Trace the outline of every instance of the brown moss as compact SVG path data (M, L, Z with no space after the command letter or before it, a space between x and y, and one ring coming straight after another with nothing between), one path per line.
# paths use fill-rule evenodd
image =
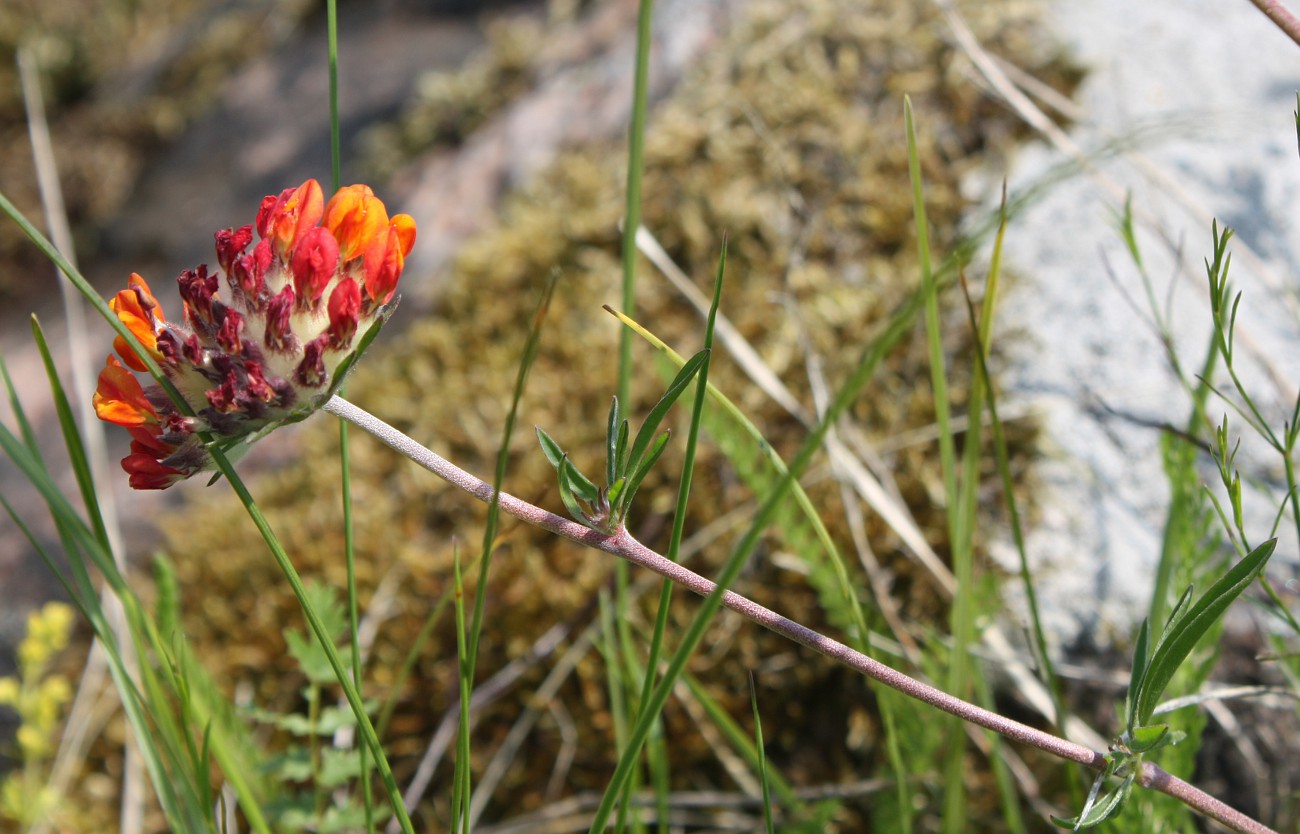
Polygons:
M909 93L916 107L934 247L950 249L963 208L958 181L979 160L1005 151L1018 125L969 81L929 6L876 0L846 15L840 3L763 0L650 120L644 195L645 223L700 286L709 287L724 233L731 241L723 309L802 402L811 402L803 337L822 360L832 387L847 377L872 334L917 282L901 96ZM558 268L561 278L521 410L524 425L543 425L588 471L598 470L605 414L615 383L618 327L600 305L618 303L618 222L622 211L623 151L594 146L568 154L507 201L499 226L464 247L435 312L376 349L350 386L349 397L473 472L490 472L531 311L544 276ZM756 668L775 762L798 784L809 785L871 773L880 761L864 682L728 615L717 619L690 669L735 716L747 714L746 673ZM204 505L168 520L169 542L188 598L186 628L220 680L251 682L259 703L285 706L296 687L279 632L300 618L261 541L233 503L215 490L203 494ZM402 592L373 652L372 670L396 670L433 604L449 587L453 550L476 553L484 509L363 436L353 438L353 484L361 587L371 589L388 571L403 570ZM611 559L507 521L494 555L479 679L521 654L554 621L586 626L611 575ZM301 570L341 586L344 572L334 425L319 418L300 435L300 459L253 484L254 493ZM453 694L456 665L452 624L444 620L418 662L388 740L400 782L407 778ZM932 422L924 348L919 333L893 353L852 415L878 439ZM614 759L602 663L589 656L558 696L575 722L580 744L565 792L600 788ZM774 532L741 580L745 593L815 627L828 625L815 591L770 558L791 544ZM731 789L731 781L685 711L671 703L665 718L676 787ZM984 40L1044 78L1061 69L1033 48L1036 30L1019 3L980 4L971 22ZM643 263L638 286L638 319L685 353L700 342L700 319ZM706 439L687 528L693 531L752 500L733 467ZM541 804L560 736L545 722L500 789L514 801L490 810L492 818L518 814ZM712 379L744 408L778 449L789 454L806 430L756 392L726 355L718 355ZM929 445L915 445L894 454L899 488L937 544L943 546L935 461ZM558 509L552 472L526 429L512 440L508 490ZM919 622L937 622L945 607L877 524L870 531L882 557L899 576L905 614ZM665 542L676 460L668 458L642 493L632 527L653 546ZM528 699L494 705L481 722L475 749L488 752ZM649 350L640 346L634 414L642 414L663 383ZM809 489L843 544L836 489L824 482ZM434 828L445 815L446 784L438 783L417 827ZM693 599L676 600L672 634L679 634L696 609ZM863 830L865 806L850 803L842 813L843 830ZM726 539L709 547L700 564L711 573L726 552ZM654 614L648 601L636 607L634 628L647 628ZM551 663L545 660L519 691L528 693ZM852 722L859 744L843 744Z

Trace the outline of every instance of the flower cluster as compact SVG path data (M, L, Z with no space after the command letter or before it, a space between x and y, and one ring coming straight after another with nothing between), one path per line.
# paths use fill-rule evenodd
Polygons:
M62 707L71 699L72 691L68 678L58 673L48 674L51 662L67 645L75 620L75 612L68 604L51 602L28 614L26 635L17 648L18 675L0 678L0 706L11 707L18 712L21 722L17 735L19 751L24 760L44 758L52 752L55 743Z
M237 452L235 442L249 442L275 426L304 418L328 399L369 340L366 336L390 314L397 283L415 238L415 221L407 214L389 217L384 205L365 184L340 189L326 204L319 183L313 179L263 200L255 224L216 232L216 257L228 289L224 299L218 298L219 279L203 264L177 278L184 307L182 322L168 320L144 279L135 274L109 304L189 406L180 410L160 385L143 386L130 371L147 371L146 363L123 337L113 343L120 360L110 355L100 376L93 404L100 419L125 427L132 434L131 453L121 462L135 489L163 489L213 465L204 436Z

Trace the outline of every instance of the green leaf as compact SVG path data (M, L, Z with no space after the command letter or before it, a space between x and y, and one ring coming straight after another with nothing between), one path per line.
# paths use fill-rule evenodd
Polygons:
M1160 724L1137 727L1128 731L1126 743L1130 751L1135 754L1150 752L1166 745L1166 739L1171 731L1167 724Z
M1300 93L1297 93L1297 110L1293 112L1296 128L1298 149L1300 149Z
M159 634L168 639L181 633L180 621L181 613L179 584L172 564L163 554L156 554L153 561L154 584L156 597L155 610L155 619Z
M24 443L34 456L39 460L40 456L38 443L33 429L27 417L3 358L0 356L0 376L3 380L12 411L18 424L20 433Z
M765 827L767 834L774 834L775 830L772 812L772 801L766 761L761 718L758 707L753 675L751 671L749 678L749 683L751 706L755 729L755 746L758 756L758 769L761 788Z
M1052 816L1051 819L1056 825L1074 830L1079 830L1096 826L1119 813L1131 792L1133 785L1133 777L1129 776L1121 785L1091 806L1085 813L1070 819L1063 819Z
M347 784L359 777L361 766L359 750L355 748L342 750L331 747L321 749L321 766L315 780L316 785L323 788L336 788Z
M673 404L686 389L691 380L708 359L709 350L702 350L693 356L681 369L671 382L664 394L651 411L639 429L628 458L628 470L633 471L639 470L641 459L650 445L660 424Z
M568 460L568 455L560 457L559 476L560 500L564 501L564 506L575 521L579 521L590 527L595 526L586 510L578 501L573 488L573 478L582 477Z
M1270 539L1259 546L1240 561L1217 582L1185 613L1179 611L1183 606L1181 602L1168 628L1153 653L1152 659L1139 684L1133 723L1138 726L1145 725L1150 719L1166 687L1179 667L1202 637L1222 615L1227 608L1257 577L1274 551L1277 539Z
M324 707L314 721L309 716L297 713L280 714L272 711L257 709L249 710L247 714L254 720L276 728L297 737L322 736L331 736L343 728L353 728L357 726L356 718L348 708L332 707ZM366 706L368 712L374 712L375 702L368 700Z
M616 480L608 487L606 493L606 499L612 507L618 507L623 494L628 485L628 478L621 477Z
M1190 585L1183 593L1174 606L1168 617L1157 642L1157 646L1165 642L1171 633L1173 633L1181 621L1188 613L1192 595L1195 589Z
M297 661L301 670L313 683L326 684L335 682L334 671L326 651L310 632L304 629L292 629L285 632L286 643L290 653ZM315 581L305 584L306 597L318 614L325 631L331 641L336 641L348 627L348 614L335 588ZM342 651L340 655L347 656L347 651Z
M621 473L617 472L619 449L620 425L619 402L616 395L612 399L607 424L606 477L606 486L612 486Z
M662 455L671 436L671 431L665 431L658 437L645 455L635 471L628 476L626 486L616 502L611 495L611 502L615 507L615 516L622 519L631 505L632 500L641 483L649 473Z
M560 467L561 460L565 457L565 453L554 439L540 427L535 427L535 431L544 455L554 468L558 471Z
M614 468L615 475L614 479L608 482L607 486L611 486L626 473L628 459L630 430L628 421L625 419L620 422L615 447L615 458L616 462Z
M569 471L569 490L590 504L595 504L599 497L599 490L594 483L569 462L567 466ZM544 455L559 474L562 467L562 462L567 459L567 455L556 442L541 428L537 427L536 432Z
M30 319L33 335L46 372L64 442L89 520L94 530L96 538L106 551L110 548L107 529L103 520L90 464L71 405L64 390L38 318L34 314Z
M311 778L312 772L312 765L309 752L306 748L290 748L284 755L271 758L267 761L263 768L267 775L280 781L291 782L305 781Z
M1150 636L1149 622L1145 618L1141 625L1135 648L1132 672L1126 698L1126 727L1134 727L1136 724L1137 694L1146 671L1150 658L1150 648L1149 644Z

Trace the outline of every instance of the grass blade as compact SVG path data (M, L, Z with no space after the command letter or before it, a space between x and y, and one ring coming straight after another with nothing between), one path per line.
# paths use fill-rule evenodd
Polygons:
M775 830L772 812L772 807L763 737L761 717L759 713L753 675L749 675L749 685L751 697L751 704L755 730L755 746L759 759L759 772L762 789L762 797L765 827L767 834L774 834Z
M461 808L463 815L457 818L469 829L469 809L471 798L469 766L469 707L475 672L478 649L487 602L487 593L492 555L497 533L499 516L499 498L507 467L510 445L528 375L538 351L543 323L558 279L558 272L552 270L542 291L522 354L498 451L493 484L493 495L489 505L480 555L474 609L467 639L467 654L461 654L463 677L460 724L463 749L457 763L458 772L464 768L460 783L464 789ZM573 471L564 457L561 468L561 484L565 482L565 473Z

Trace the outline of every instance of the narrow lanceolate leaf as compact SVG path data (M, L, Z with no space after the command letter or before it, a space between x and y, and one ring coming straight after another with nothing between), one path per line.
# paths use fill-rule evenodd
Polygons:
M67 396L56 370L56 366L38 319L34 314L30 320L35 343L45 368L65 446L89 517L99 542L106 550L109 546L107 532L103 523L89 461Z
M1136 724L1137 696L1150 659L1150 632L1149 623L1145 618L1141 625L1135 648L1131 677L1126 698L1126 727L1133 728Z
M1067 820L1052 816L1052 821L1059 826L1075 830L1080 830L1096 826L1116 815L1121 810L1131 791L1133 783L1132 777L1128 777L1120 786L1097 802L1084 814Z
M621 507L620 516L630 507L633 498L641 483L653 468L661 456L671 435L671 431L665 431L658 437L645 455L635 471L629 474L626 487L620 501L616 506Z
M615 451L614 478L607 483L611 486L626 474L628 463L629 441L629 422L625 419L619 423L617 437L615 444Z
M607 424L606 477L606 484L612 486L620 474L617 470L618 463L620 426L619 400L615 395L612 399Z
M623 494L628 485L628 479L624 477L618 477L612 484L607 487L606 498L611 507L618 507Z
M571 491L589 503L595 503L598 498L598 487L570 463L566 464L570 472L569 482ZM540 426L536 431L540 445L545 456L558 473L567 455L556 442Z
M628 460L628 469L633 470L640 468L640 462L651 443L660 424L671 407L685 390L694 376L708 359L709 351L703 350L696 354L685 364L674 378L659 401L651 411L640 428L631 449Z
M1149 667L1139 687L1135 715L1135 725L1142 726L1149 721L1166 687L1179 667L1202 637L1222 615L1227 608L1255 579L1262 570L1275 549L1276 538L1263 543L1234 566L1195 603L1162 638L1153 653Z
M558 468L558 481L561 498L566 508L574 519L584 523L590 524L590 519L575 495L574 479L581 476L571 465L565 455L560 461Z
M1174 606L1157 641L1157 646L1167 641L1170 635L1176 631L1184 617L1189 613L1194 587L1188 586Z

